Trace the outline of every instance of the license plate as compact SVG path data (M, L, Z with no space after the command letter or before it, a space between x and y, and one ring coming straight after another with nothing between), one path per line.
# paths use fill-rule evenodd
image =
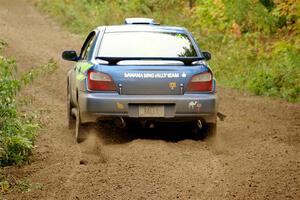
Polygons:
M164 117L164 106L154 105L140 105L139 108L139 117Z

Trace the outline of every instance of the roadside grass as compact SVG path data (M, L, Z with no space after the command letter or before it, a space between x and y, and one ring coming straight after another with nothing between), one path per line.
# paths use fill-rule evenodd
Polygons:
M1 56L1 51L7 44L2 40L0 40L0 111L0 166L15 165L21 165L30 162L30 158L34 145L35 139L37 135L37 131L41 128L41 124L39 122L35 113L30 113L22 112L20 108L23 102L19 102L16 97L19 91L39 76L53 72L58 67L56 62L52 59L49 60L47 64L36 67L25 74L21 75L21 77L17 79L17 71L18 67L14 59L8 58ZM6 187L4 182L0 187Z
M120 0L116 1L76 0L31 0L43 11L51 15L63 25L83 37L87 35L89 31L100 25L121 24L126 17L152 17L162 24L168 24L188 27L199 43L201 48L212 52L213 57L210 63L220 85L249 91L255 94L283 98L291 102L300 102L300 2L295 0L281 1L270 4L263 1L254 1L250 0L236 1L223 0L219 1L209 0L192 0L193 5L189 8L188 1L174 0L169 1L157 0L145 1L141 0L125 1Z
M24 178L23 179L19 179L11 175L9 175L5 174L3 170L0 169L0 194L6 194L12 192L16 192L23 193L30 192L34 190L40 190L44 188L43 184L39 183L31 183L28 179ZM1 196L0 195L0 200L1 200Z

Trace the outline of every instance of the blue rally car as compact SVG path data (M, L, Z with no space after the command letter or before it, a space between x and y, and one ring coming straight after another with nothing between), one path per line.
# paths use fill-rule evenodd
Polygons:
M76 127L76 142L81 141L84 134L84 124L104 120L113 120L120 126L125 126L128 121L133 120L147 122L152 126L157 122L187 122L192 125L193 131L202 138L216 134L217 112L216 82L213 74L206 61L211 58L210 52L201 52L190 32L181 27L161 26L152 19L144 18L127 18L124 25L98 27L89 34L82 47L79 55L74 51L64 51L62 55L63 59L76 62L75 66L68 72L67 85L67 99L69 127Z

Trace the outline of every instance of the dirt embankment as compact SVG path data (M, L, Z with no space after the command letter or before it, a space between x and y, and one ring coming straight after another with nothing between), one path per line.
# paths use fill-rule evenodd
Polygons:
M60 67L56 73L39 79L29 88L23 92L33 101L27 109L37 111L41 114L41 119L47 126L40 134L34 156L34 162L30 165L19 168L13 167L6 168L6 172L18 177L27 179L32 183L38 183L43 187L33 188L31 192L19 193L13 192L2 196L7 199L193 199L300 199L300 104L288 104L284 101L252 96L245 93L223 88L219 88L220 104L220 110L228 116L224 122L219 122L218 131L218 137L212 141L193 141L186 129L179 129L170 126L150 131L132 135L125 131L118 131L109 125L104 125L90 128L90 138L85 142L79 145L75 145L72 131L67 130L65 106L66 98L65 87L66 73L71 65L61 60ZM66 49L79 49L82 42L80 38L61 29L50 19L42 15L29 4L21 0L0 0L0 37L6 40L9 44L6 54L16 57L23 71L45 62L51 57L58 60L62 51Z

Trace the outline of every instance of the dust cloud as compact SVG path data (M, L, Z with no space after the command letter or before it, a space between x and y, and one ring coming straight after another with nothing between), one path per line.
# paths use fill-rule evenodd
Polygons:
M86 139L81 143L80 144L79 143L82 154L82 159L79 161L85 164L92 163L90 162L95 163L99 162L102 163L106 163L108 160L108 156L104 149L104 146L102 141L100 137L99 136L97 128L93 126L91 126L87 128L87 130Z

